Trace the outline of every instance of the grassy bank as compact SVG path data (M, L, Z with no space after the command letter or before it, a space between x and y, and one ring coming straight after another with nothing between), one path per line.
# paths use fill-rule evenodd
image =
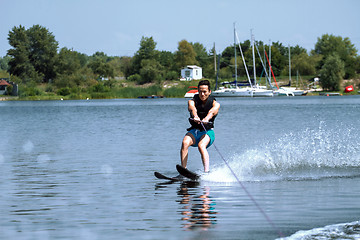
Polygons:
M97 99L131 98L137 98L143 96L160 96L168 98L182 98L189 89L189 86L197 86L198 81L166 81L142 85L137 85L133 82L124 80L122 81L115 81L111 82L107 81L100 81L96 84L90 87L85 88L77 87L56 88L48 84L27 86L19 85L19 97L2 98L4 100L58 100ZM278 77L277 80L278 86L280 86L288 84L288 77ZM358 90L356 89L350 93L346 93L343 91L337 91L343 95L351 95L358 94ZM319 95L319 92L309 92L307 96L315 96ZM297 82L299 87L306 85L308 82L308 81ZM215 80L210 80L213 89L215 86ZM233 81L233 79L222 79L222 81ZM292 86L296 86L296 80L293 80ZM261 85L265 85L264 79L261 80ZM244 79L240 79L237 81L246 81L245 77ZM358 86L354 84L355 89Z
M19 86L19 97L13 97L9 100L59 100L61 99L66 100L89 99L103 99L126 98L136 98L144 96L162 96L168 98L176 98L183 97L188 90L188 87L193 85L197 86L198 81L180 82L180 81L156 83L143 85L137 85L131 82L122 81L112 85L111 87L105 82L100 82L92 87L86 88L72 87L74 88L64 88L53 90L51 86L47 85L29 86Z

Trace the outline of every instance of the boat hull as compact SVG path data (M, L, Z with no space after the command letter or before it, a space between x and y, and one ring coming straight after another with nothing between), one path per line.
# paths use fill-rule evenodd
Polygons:
M213 96L218 97L274 97L273 92L272 90L249 88L224 88L226 89L221 89L213 91L212 94Z
M274 95L272 90L260 89L254 89L253 92L253 97L273 97Z
M229 88L231 89L224 89L216 90L212 92L212 95L216 97L253 97L253 92L249 90L245 89L233 89Z
M187 92L184 96L184 98L193 98L195 94L198 94L196 93L191 93Z
M304 90L297 89L293 87L284 87L281 89L283 89L288 92L292 92L294 96L300 96L305 95L308 93Z

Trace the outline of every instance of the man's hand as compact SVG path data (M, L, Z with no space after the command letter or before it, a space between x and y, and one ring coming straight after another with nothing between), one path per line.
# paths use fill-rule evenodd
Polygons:
M210 121L206 118L205 117L202 121L204 124L208 124L209 122Z
M198 116L194 117L193 119L196 123L200 124L201 120Z

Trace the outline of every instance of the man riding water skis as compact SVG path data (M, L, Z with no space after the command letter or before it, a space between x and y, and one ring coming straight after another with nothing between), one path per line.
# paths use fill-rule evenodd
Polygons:
M190 113L189 121L191 125L187 133L183 139L180 153L181 157L181 165L186 168L187 164L188 156L188 149L190 146L197 147L201 155L202 160L204 168L204 172L209 172L209 156L207 148L211 146L215 139L215 134L212 128L214 127L214 121L219 111L220 105L211 94L210 84L208 80L201 80L198 85L198 92L192 99L188 101L188 109Z

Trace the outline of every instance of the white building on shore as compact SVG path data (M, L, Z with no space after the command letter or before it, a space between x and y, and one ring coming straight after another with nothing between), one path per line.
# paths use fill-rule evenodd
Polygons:
M197 80L202 79L202 68L195 65L189 65L182 69L181 70L181 78L180 80L184 81Z

